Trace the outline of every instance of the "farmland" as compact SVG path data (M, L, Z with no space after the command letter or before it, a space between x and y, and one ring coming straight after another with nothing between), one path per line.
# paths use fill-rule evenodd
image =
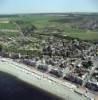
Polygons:
M66 35L73 36L71 37L76 37L82 39L92 40L93 39L97 39L98 36L97 31L98 33L98 29L92 30L88 24L94 24L96 22L97 25L98 23L97 24L98 20L98 17L95 13L95 16L91 14L92 15L76 15L72 14L74 15L69 14L68 16L68 14L64 16L65 15L60 16L60 14L35 14L33 15L24 15L8 16L7 19L11 22L7 23L0 23L0 29L17 29L17 26L15 24L16 21L22 21L27 24L31 24L35 26L36 26L36 27L39 32L43 32L44 33L45 28L49 28L56 29L64 30L63 34ZM85 26L86 23L89 26ZM84 26L86 28L83 28ZM81 26L82 28L80 28ZM6 20L6 17L5 18Z
M38 53L41 52L41 42L48 39L49 38L53 36L54 37L58 39L59 38L63 38L64 36L68 36L74 38L78 38L84 40L88 40L93 41L98 40L98 14L25 14L23 15L8 15L0 16L0 44L4 45L3 46L3 49L8 52L10 51L13 52L29 52L31 50L33 50L34 53ZM29 51L27 51L28 49Z

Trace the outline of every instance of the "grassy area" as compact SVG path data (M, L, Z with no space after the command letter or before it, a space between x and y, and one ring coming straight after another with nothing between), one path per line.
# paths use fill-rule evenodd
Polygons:
M38 29L39 29L47 27L55 26L55 28L57 23L54 22L54 23L48 21L52 20L62 18L61 16L52 16L48 15L50 16L46 15L26 15L24 16L20 16L14 17L9 20L11 20L15 21L20 20L34 24ZM59 24L59 26L60 26L60 25Z
M0 37L19 37L20 35L20 33L16 32L18 33L14 32L0 32Z
M67 35L72 37L79 38L83 40L98 40L98 33L96 32L85 32L81 33L83 32L78 33L70 32L71 33L66 33L63 35Z
M17 29L16 25L12 23L8 22L10 23L0 23L0 29L13 29L11 30Z

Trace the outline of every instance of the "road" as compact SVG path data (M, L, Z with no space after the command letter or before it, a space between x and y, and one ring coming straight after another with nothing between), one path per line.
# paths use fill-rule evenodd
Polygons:
M0 29L0 32L13 32L17 33L21 31L18 30L10 29Z

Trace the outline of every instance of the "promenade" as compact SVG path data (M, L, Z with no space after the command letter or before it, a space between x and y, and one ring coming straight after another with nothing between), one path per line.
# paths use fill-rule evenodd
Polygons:
M30 70L32 69L22 64L17 63L10 59L0 58L0 71L2 71L10 74L14 76L15 76L21 80L26 82L43 90L55 95L60 97L64 99L65 100L90 100L90 99L83 95L77 94L79 93L74 92L73 87L74 89L76 88L75 85L71 85L70 83L60 81L60 80L55 78L51 76L38 71L34 69Z

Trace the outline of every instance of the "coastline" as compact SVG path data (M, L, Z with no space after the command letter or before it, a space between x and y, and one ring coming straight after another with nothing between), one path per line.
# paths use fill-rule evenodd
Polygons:
M26 66L22 64L17 63L10 59L8 59L4 58L3 61L1 57L0 59L0 71L2 71L10 74L17 77L19 79L36 87L43 90L48 92L59 97L64 99L65 100L89 100L84 96L82 96L74 92L71 88L65 87L65 86L50 80L47 80L46 76L42 73L38 71L34 72L35 71L31 71L31 69ZM52 78L51 75L50 78Z

